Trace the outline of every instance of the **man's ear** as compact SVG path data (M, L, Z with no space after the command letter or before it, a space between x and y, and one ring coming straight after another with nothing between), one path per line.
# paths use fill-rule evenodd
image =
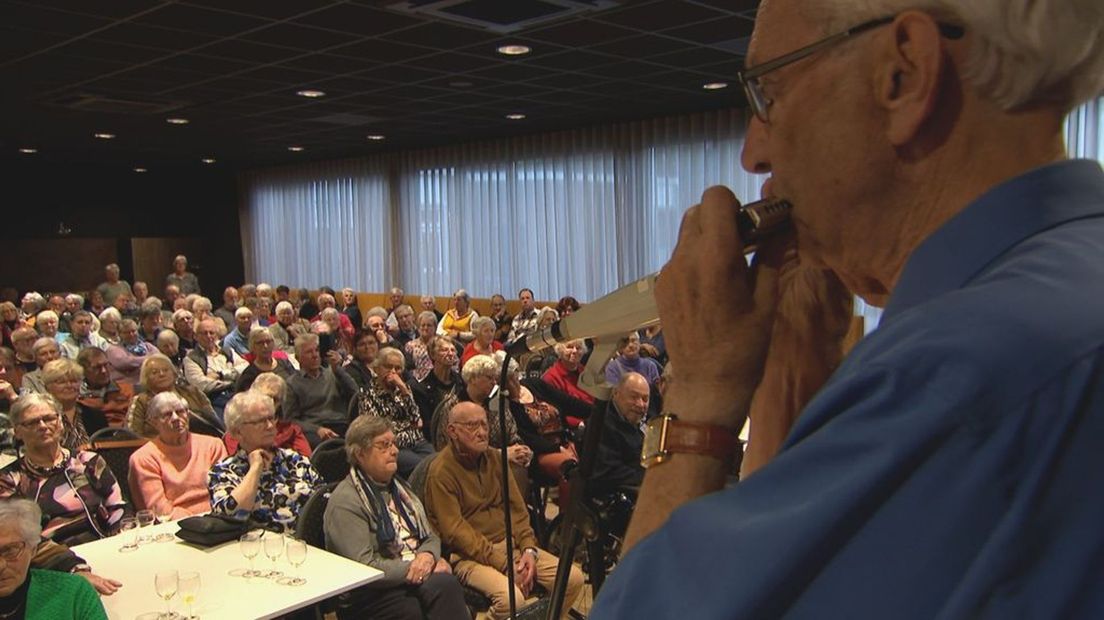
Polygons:
M939 97L945 62L939 26L931 15L917 11L906 11L898 16L890 26L890 36L875 59L875 99L886 112L887 122L886 130L889 141L896 146L907 144L919 133L932 114Z

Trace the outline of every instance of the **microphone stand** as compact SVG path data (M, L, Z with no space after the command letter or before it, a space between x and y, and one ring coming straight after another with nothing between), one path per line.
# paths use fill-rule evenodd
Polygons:
M501 478L506 545L507 564L506 573L508 584L508 595L510 615L510 619L516 619L516 606L514 568L514 548L510 493L510 472L507 451L506 421L507 409L509 405L506 401L506 387L509 372L510 355L508 351L503 361L499 381L499 386L504 386L499 389L499 426L502 446L501 451Z
M579 453L579 464L568 473L570 490L561 525L561 539L567 543L561 547L555 581L550 597L547 620L555 620L561 616L571 567L574 559L575 549L584 535L589 542L595 539L600 528L596 514L589 508L587 485L594 467L612 391L601 370L616 351L616 339L611 338L612 342L597 343L580 378L580 387L595 397L592 413L587 422L582 449ZM600 587L601 579L591 574L592 586ZM598 545L590 545L590 554L600 553ZM600 566L600 559L591 557L591 567Z

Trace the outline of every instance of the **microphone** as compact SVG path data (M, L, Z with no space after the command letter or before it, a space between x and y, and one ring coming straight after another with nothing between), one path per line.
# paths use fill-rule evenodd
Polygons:
M659 273L653 273L618 289L581 308L569 316L555 322L547 328L533 332L507 345L507 351L512 358L525 353L543 350L559 342L614 335L621 337L633 331L658 323L659 318L653 290ZM737 214L737 228L747 254L754 252L761 240L782 229L788 222L792 207L788 202L768 199L754 202L742 207Z

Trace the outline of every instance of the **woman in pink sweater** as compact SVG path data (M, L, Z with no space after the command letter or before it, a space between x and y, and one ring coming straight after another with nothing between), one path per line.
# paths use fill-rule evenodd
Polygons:
M206 512L211 509L207 485L207 475L212 465L228 456L225 447L216 437L189 433L189 410L187 402L173 391L159 393L150 401L148 421L157 432L157 436L133 453L129 462L129 485L136 510L149 509L160 515L168 514L175 519Z

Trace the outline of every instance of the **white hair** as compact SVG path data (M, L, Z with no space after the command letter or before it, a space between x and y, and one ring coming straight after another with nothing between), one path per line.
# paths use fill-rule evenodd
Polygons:
M292 304L286 301L282 301L276 304L275 311L277 314L285 310L294 311L294 308Z
M67 302L75 303L78 305L83 305L84 299L80 294L74 294L70 293L65 298Z
M7 499L0 501L0 522L16 530L23 541L32 549L31 553L33 556L33 549L39 542L41 534L41 521L42 515L40 507L33 501L26 499Z
M274 413L275 407L273 399L267 395L258 391L243 391L233 396L225 407L225 422L228 430L235 431L240 429L243 416L249 411L263 411L267 413Z
M122 317L121 313L114 307L108 307L100 313L98 318L102 321L104 320L113 319L117 321L121 321Z
M967 2L956 0L809 0L803 12L814 23L822 23L827 33L840 31L868 20L913 9L927 12L951 24L964 26L971 43L964 77L980 96L996 103L1006 110L1022 109L1039 103L1059 103L1070 109L1104 91L1104 4L1099 0L975 0Z

